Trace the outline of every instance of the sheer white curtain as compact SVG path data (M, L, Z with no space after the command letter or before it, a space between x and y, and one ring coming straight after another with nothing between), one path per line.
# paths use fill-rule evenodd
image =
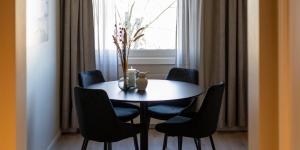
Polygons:
M178 10L177 19L177 66L187 68L198 69L200 64L200 55L201 57L200 50L200 40L201 34L200 36L201 16L201 6L202 0L178 0L177 3Z
M96 67L97 69L102 71L104 78L109 81L110 80L116 80L118 76L117 54L115 48L113 44L112 36L114 31L115 19L115 6L116 0L93 0L94 23L95 36L96 62Z

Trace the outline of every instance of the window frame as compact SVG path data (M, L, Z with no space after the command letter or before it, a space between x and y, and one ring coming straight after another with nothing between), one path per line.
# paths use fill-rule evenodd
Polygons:
M139 49L137 50L130 50L129 54L128 63L129 64L139 64L143 65L150 64L159 64L174 65L176 62L176 49L148 49L142 50L144 49Z

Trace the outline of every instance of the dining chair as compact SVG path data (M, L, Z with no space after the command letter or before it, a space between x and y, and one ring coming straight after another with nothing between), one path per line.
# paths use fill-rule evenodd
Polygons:
M139 107L135 105L123 102L120 102L112 101L112 103L114 107L114 109L117 115L120 120L125 122L130 121L133 123L133 119L137 117L139 114ZM105 82L105 80L100 70L91 70L93 71L88 71L80 72L78 76L79 84L81 87L85 88L92 84L98 83Z
M137 133L139 133L139 129L138 125L133 124L125 123L119 120L119 119L116 115L111 102L107 94L104 90L98 89L86 89L79 87L74 87L75 97L75 105L78 118L80 132L84 139L82 146L82 150L86 150L89 140L100 142L104 142L104 149L112 150L112 142L116 142L126 138L133 137L134 139L135 150L138 150Z
M195 103L197 98L186 98L188 99L183 99L174 101L166 102L159 102L150 103L148 108L148 112L149 116L148 121L150 123L151 118L159 119L160 120L166 120L170 119L170 118L180 114L180 113L184 112L188 113L192 111L193 106ZM194 84L198 84L199 80L198 79L198 74L199 76L198 70L181 68L172 68L169 72L166 79L169 80L186 82ZM168 137L165 133L164 137L165 141L166 141ZM164 147L166 147L166 143L165 142Z
M174 116L176 117L171 118L165 122L156 125L156 130L165 134L169 136L178 136L178 149L181 150L182 148L182 137L190 137L194 138L195 143L197 150L201 150L201 143L200 138L206 137L210 137L211 147L215 150L215 147L212 135L216 130L218 122L222 99L224 88L224 84L223 82L209 88L200 109L195 115L190 118L182 115ZM164 144L168 142L164 138ZM163 150L166 148L163 145Z

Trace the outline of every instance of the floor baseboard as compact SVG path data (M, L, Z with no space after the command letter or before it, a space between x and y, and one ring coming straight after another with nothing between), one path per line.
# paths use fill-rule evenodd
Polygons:
M48 146L46 150L51 150L55 144L58 140L61 135L61 131L58 131L57 133L51 142Z

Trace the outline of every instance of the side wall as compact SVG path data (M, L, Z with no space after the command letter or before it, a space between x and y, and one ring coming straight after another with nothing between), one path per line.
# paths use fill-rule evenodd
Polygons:
M248 56L249 80L249 90L248 94L249 99L248 103L249 111L249 149L258 149L263 150L268 149L277 150L279 146L278 109L279 107L278 102L278 28L278 19L277 12L278 14L277 0L248 0Z
M0 51L0 67L1 71L0 76L0 116L1 120L0 127L0 150L16 150L16 65L15 36L15 0L0 0L0 21L1 19L0 28L0 44L1 42Z
M260 41L259 34L259 0L248 0L247 2L248 6L247 8L248 14L247 12L248 24L248 119L249 117L248 126L248 141L249 149L252 150L257 150L259 149L260 141L260 135L259 137L260 131L259 133L260 124L259 117L260 119L259 98L259 94L260 90L259 85L259 45Z
M15 18L16 22L16 64L16 94L17 92L16 101L16 114L17 112L16 119L16 124L17 130L16 128L17 136L17 150L25 150L23 149L27 147L27 106L26 91L27 93L26 84L26 0L16 0L16 12Z
M291 119L291 89L292 91L291 83L292 79L291 78L291 64L290 59L291 59L290 55L289 32L289 0L278 0L278 32L279 30L278 37L278 49L279 47L278 56L278 65L279 69L278 72L279 88L278 92L279 96L279 118L278 122L279 126L279 150L291 149L292 138L291 136L292 132L291 125L292 124Z
M59 27L58 29L59 21L58 17L59 7L59 0L48 0L48 4L43 4L41 0L27 0L27 13L26 17L27 35L27 52L27 101L28 135L28 143L27 150L46 150L56 137L60 135L59 118L60 109L59 102ZM42 11L46 11L44 16Z
M260 136L260 150L277 150L279 141L278 130L278 91L278 29L278 4L277 0L260 0L260 14L259 23L260 27L259 36L260 43L259 52L259 77L260 75L259 83L260 91L259 89L260 97L259 107L260 115L260 119L259 117L260 125L260 130L259 128Z
M300 18L298 14L300 13L300 2L296 0L252 0L248 2L248 11L249 55L249 143L249 149L296 150L300 149L299 137L300 133L299 127L300 125L300 111L299 107L300 103L300 77L300 46L299 42L300 36Z

